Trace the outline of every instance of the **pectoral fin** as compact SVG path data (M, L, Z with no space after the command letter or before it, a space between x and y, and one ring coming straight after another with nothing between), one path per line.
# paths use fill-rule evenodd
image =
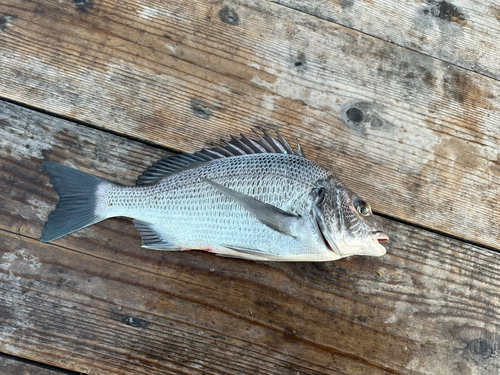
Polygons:
M301 216L289 213L270 204L261 201L245 194L233 190L215 182L205 178L204 180L213 187L223 194L231 198L252 214L258 220L272 229L289 236L296 237L296 229L300 220L302 220Z

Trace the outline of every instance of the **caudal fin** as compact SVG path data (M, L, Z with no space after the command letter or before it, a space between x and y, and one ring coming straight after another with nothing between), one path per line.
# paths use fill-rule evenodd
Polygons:
M50 175L50 181L60 198L55 210L51 213L43 229L40 241L47 242L96 223L106 218L95 214L97 200L96 195L97 188L104 180L94 176L55 162L45 161L43 165L45 169Z

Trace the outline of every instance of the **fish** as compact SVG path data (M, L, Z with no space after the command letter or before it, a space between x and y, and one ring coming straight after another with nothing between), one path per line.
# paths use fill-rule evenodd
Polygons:
M59 196L59 201L44 226L40 240L48 242L112 217L124 217L131 218L142 239L142 248L167 251L204 250L221 256L260 261L300 261L309 262L332 261L353 255L382 256L387 252L381 243L390 239L372 213L370 205L351 191L329 170L306 158L299 141L295 150L277 130L275 138L263 129L252 129L258 139L231 136L229 141L221 140L225 144L191 153L176 154L160 160L149 167L138 178L135 186L125 186L52 161L44 161L43 166L50 176L50 182Z

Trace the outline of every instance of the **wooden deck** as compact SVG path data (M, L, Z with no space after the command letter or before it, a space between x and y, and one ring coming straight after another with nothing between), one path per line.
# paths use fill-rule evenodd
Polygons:
M9 0L0 3L0 362L1 374L259 374L292 375L317 374L378 375L386 374L491 375L500 373L500 6L496 0L411 1L354 0L198 1L122 0ZM223 258L202 252L171 253L141 249L139 236L128 219L111 219L45 245L38 241L44 222L58 200L40 163L50 159L129 185L147 166L172 152L195 151L231 134L246 133L255 125L278 130L287 138L299 138L308 158L334 170L343 182L370 202L390 236L385 257L354 257L326 263L288 263L254 262Z

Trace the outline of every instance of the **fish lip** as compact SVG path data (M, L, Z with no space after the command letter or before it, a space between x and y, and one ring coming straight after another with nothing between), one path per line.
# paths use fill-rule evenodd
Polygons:
M385 232L381 231L373 231L372 233L371 231L372 237L372 239L379 242L387 242L389 239L389 237Z

